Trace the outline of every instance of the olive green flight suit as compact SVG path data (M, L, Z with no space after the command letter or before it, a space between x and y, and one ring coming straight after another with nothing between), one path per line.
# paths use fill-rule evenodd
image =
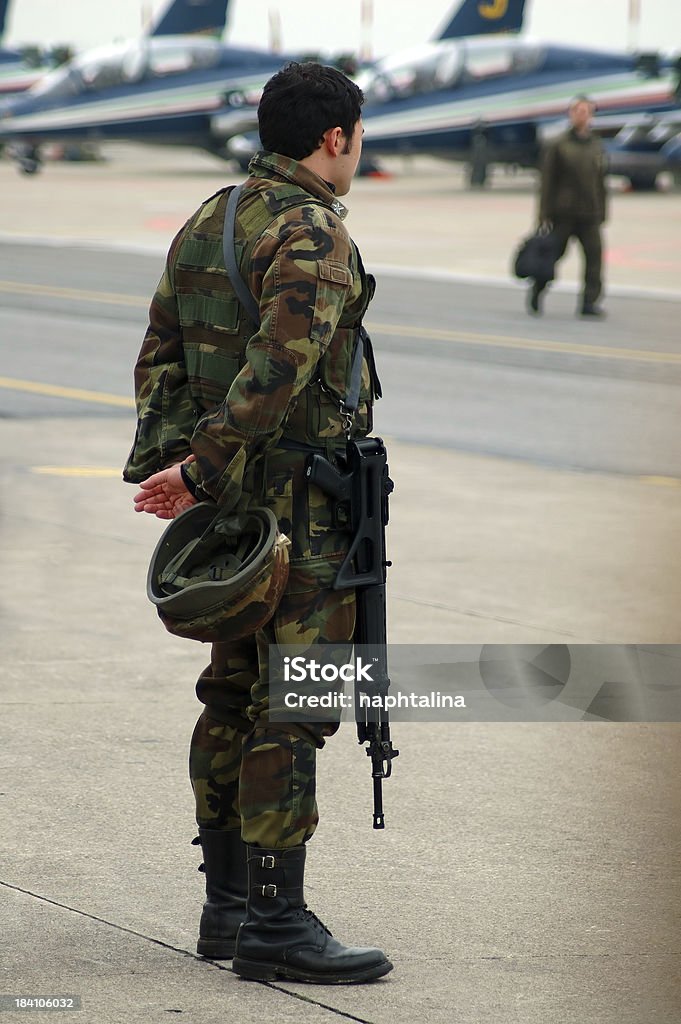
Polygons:
M580 136L572 128L547 145L542 158L539 220L552 222L558 260L564 255L569 239L574 236L581 245L584 255L584 273L583 306L594 306L602 291L602 243L600 227L606 216L605 174L607 166L606 157L600 139L594 135Z

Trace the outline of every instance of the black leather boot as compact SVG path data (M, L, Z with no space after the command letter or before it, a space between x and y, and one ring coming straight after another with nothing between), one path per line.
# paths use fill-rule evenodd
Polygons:
M307 982L327 984L367 982L387 974L394 966L378 948L344 947L306 906L303 893L305 845L283 850L270 850L248 846L249 892L246 919L239 931L232 970L242 977L254 980L274 980L278 977Z
M528 292L527 299L527 304L528 312L535 315L540 315L542 311L540 300L540 298L545 287L545 283L534 280Z
M605 312L602 307L599 306L594 303L590 303L584 302L579 313L582 317L601 318L605 318Z
M241 841L240 829L224 831L199 828L199 836L193 843L201 845L204 861L199 870L204 870L206 878L206 898L201 915L197 953L215 959L230 959L234 954L236 934L239 926L246 916L246 901L248 885L247 856L247 846Z

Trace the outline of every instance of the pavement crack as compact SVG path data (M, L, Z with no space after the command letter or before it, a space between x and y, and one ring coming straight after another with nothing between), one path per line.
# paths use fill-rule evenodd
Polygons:
M63 903L13 884L0 880L0 886L27 895L40 901L102 924L117 930L137 937L168 950L201 962L212 962L189 951L132 929Z
M1 880L1 886L88 919L149 942L166 950L177 953L203 964L207 964L232 975L231 967L226 967L224 963L207 958L140 932L34 892ZM375 1023L324 1003L319 1000L294 992L271 982L255 982L286 996L326 1010L340 1017L362 1024L373 1024Z
M361 1018L350 1013L331 1006L313 998L289 990L271 982L259 982L259 984L311 1005L324 1009L340 1017L363 1024L374 1024L374 1022L369 1021L365 1018Z

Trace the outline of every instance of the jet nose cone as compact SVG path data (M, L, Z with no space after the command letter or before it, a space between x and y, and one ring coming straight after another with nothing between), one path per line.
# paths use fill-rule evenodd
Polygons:
M5 135L9 134L15 126L15 119L25 113L30 112L32 105L30 101L25 97L9 97L0 101L0 134Z
M12 100L7 99L0 101L0 142L4 143L13 137L16 131L16 123L15 119L16 103Z
M7 97L0 99L0 118L5 118L13 116L18 106L22 101L14 97Z

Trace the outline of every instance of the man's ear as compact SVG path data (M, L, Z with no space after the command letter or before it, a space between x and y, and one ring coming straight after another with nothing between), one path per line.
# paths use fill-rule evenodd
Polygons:
M323 141L323 146L326 152L331 156L337 156L344 149L344 137L342 129L338 126L324 132Z

